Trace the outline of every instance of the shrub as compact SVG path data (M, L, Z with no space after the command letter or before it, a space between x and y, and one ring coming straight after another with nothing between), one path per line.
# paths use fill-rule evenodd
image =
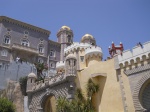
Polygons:
M0 98L0 112L15 112L15 107L12 102L11 103L8 99L4 98Z

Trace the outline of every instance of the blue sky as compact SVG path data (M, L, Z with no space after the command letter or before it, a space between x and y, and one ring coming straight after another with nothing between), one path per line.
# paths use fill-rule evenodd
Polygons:
M68 26L73 30L74 34L74 41L79 41L83 35L87 33L91 34L95 37L98 46L101 46L104 54L104 59L109 55L108 50L108 46L110 46L112 41L118 45L121 41L124 45L124 49L131 49L139 42L143 43L150 40L150 0L0 0L0 15L7 16L27 23L46 29L51 31L50 39L56 40L56 34L60 27L64 25Z

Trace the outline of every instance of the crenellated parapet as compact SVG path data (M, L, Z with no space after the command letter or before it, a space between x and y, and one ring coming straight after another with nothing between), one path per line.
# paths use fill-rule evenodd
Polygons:
M93 57L93 55L98 56L100 56L102 59L102 49L100 47L96 46L92 46L85 49L85 56L86 58Z
M118 58L119 64L121 68L124 67L129 68L127 69L135 68L135 67L143 65L149 63L149 61L148 61L150 58L150 41L145 43L142 45L143 44L139 44L132 49L132 51L128 50L125 51L121 54L123 55L118 55Z
M82 49L86 50L84 49L91 46L93 46L87 43L82 43L74 42L73 44L64 49L65 54L70 54L68 53L75 52L77 50L82 50Z

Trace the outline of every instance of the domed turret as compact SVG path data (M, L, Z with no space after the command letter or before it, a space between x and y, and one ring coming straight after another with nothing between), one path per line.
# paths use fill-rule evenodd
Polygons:
M30 73L28 76L27 83L27 93L32 91L32 89L35 84L35 79L36 81L37 77L34 73Z
M69 46L73 43L73 32L70 27L66 26L62 26L58 32L57 35L58 41L61 45L61 51L60 55L61 53L60 57L60 61L65 61L64 54L64 49Z
M72 76L76 76L77 66L77 60L74 54L69 54L66 58L66 75Z
M62 26L61 29L64 30L71 30L70 27L66 26Z
M92 45L96 45L96 42L94 37L90 34L86 34L82 37L81 42L84 43L88 43Z

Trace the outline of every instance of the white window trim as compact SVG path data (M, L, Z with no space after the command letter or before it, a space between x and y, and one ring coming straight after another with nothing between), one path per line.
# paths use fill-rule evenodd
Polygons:
M51 48L50 53L50 57L55 57L55 50L52 50ZM54 55L51 55L51 51L52 53Z
M4 41L3 39L4 44L11 44L10 43L11 39L10 41L10 35L4 35ZM8 37L9 39L8 43L6 43L5 39Z
M44 54L45 48L44 50L44 45L43 44L39 44L38 49L39 53ZM40 50L40 46L41 48L43 50Z
M27 39L22 39L21 41L21 45L24 46L29 47L30 45L29 40ZM22 41L27 41L25 42Z
M45 62L44 61L42 58L38 58L38 62L41 63Z
M6 50L2 50L1 52L1 56L7 57L8 53L8 51Z

